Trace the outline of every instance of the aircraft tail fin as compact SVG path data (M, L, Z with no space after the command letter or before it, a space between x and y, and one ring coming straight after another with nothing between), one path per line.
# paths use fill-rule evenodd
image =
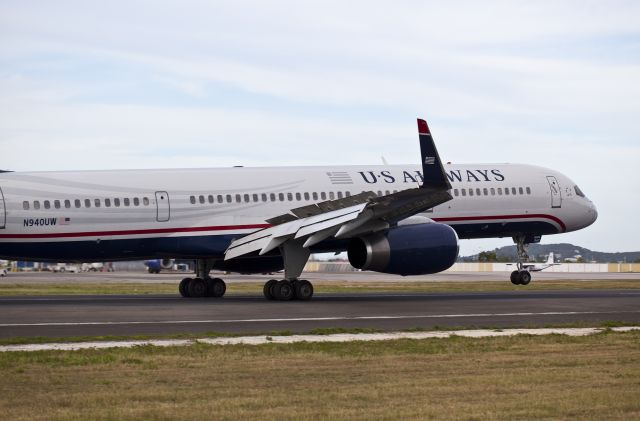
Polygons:
M549 264L553 264L554 262L554 253L552 252L550 252L548 258L548 259L546 263Z
M449 190L452 188L450 183L446 176L441 160L426 121L422 119L417 120L418 125L419 139L420 143L422 168L424 178L422 188L432 188L440 190Z

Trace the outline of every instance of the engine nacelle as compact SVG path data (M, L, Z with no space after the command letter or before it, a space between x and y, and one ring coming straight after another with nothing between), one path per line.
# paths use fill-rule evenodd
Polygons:
M160 267L163 269L173 269L173 268L175 261L174 259L161 259L160 262Z
M450 226L438 223L427 223L423 224L400 226L389 230L383 233L377 233L365 237L352 239L348 247L348 259L352 266L359 269L401 275L416 275L436 273L447 269L453 265L457 259L459 248L457 234Z

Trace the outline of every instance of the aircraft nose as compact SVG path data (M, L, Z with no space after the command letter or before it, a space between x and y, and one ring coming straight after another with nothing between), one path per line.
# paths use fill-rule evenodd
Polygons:
M592 219L590 224L594 223L597 220L598 216L598 212L596 207L591 201L589 209L589 213Z

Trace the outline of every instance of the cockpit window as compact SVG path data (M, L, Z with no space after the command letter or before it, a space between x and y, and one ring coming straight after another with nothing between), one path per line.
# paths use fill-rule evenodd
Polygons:
M581 197L586 197L585 195L577 185L575 185L574 188L577 195Z

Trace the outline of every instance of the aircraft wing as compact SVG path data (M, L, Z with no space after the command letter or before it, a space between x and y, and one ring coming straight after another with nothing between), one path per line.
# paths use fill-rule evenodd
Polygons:
M292 244L306 249L331 237L341 239L375 232L386 229L399 221L452 199L450 192L451 186L446 176L439 156L426 122L419 119L418 122L423 172L423 184L418 187L379 197L371 191L337 200L327 201L294 209L289 213L271 218L267 220L272 226L247 235L233 241L225 252L225 260L256 252L261 256L276 248Z

